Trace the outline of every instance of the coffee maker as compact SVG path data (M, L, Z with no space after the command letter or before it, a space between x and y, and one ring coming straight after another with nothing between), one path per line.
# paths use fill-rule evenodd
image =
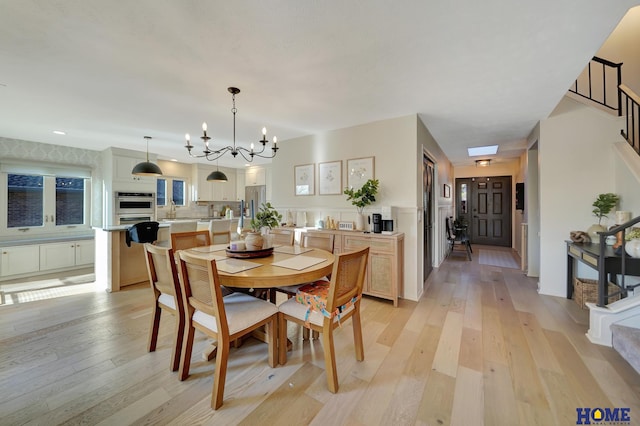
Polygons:
M377 213L373 213L372 216L372 229L373 233L381 233L382 231L382 215Z
M391 206L382 206L381 209L381 215L380 233L387 234L393 234L396 228L396 208Z

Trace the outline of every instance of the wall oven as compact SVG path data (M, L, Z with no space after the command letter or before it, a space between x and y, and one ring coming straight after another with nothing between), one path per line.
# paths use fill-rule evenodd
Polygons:
M116 192L114 205L115 225L128 225L140 222L149 221L155 221L156 213L156 208L155 193L129 192Z

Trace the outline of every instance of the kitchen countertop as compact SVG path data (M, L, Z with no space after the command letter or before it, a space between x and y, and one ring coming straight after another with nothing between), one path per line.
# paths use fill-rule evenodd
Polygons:
M14 240L0 241L0 247L9 247L25 245L31 245L53 243L82 240L90 240L94 238L93 233L88 235L82 235L59 237L52 237L36 238L20 240Z
M117 232L126 231L131 225L112 225L114 226L98 227L93 227L93 229L97 230L101 230L107 232ZM170 226L169 223L164 223L160 222L159 224L159 228L167 228Z

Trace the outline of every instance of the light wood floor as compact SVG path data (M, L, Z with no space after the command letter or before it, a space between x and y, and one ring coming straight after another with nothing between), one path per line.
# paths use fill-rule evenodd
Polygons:
M436 425L576 425L576 407L631 407L632 424L640 424L640 377L614 350L590 344L585 337L588 315L569 300L537 295L535 279L528 279L518 270L479 265L476 251L472 263L456 253L431 275L428 288L419 302L402 301L397 309L388 302L366 297L363 303L365 362L355 362L350 322L337 331L336 346L341 391L334 395L327 391L320 341L302 342L299 328L288 328L294 347L286 366L268 368L264 344L250 339L241 348L231 350L223 408L215 412L209 407L214 363L201 360L207 341L198 332L190 378L182 383L169 370L170 345L173 322L171 315L162 320L158 349L154 354L145 352L150 313L148 288L139 287L112 294L99 292L0 306L0 425L35 424L154 424L367 425L431 424Z

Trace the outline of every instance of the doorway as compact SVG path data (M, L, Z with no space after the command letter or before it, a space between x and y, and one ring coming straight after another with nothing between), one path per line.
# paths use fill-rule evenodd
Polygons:
M498 176L494 177L485 177L463 178L456 179L456 209L458 219L466 221L468 228L468 234L472 244L478 244L511 247L512 243L511 222L512 184L510 176Z
M434 162L430 160L427 156L423 154L423 225L424 229L423 240L423 281L426 281L433 268L433 203L433 191L435 171Z

